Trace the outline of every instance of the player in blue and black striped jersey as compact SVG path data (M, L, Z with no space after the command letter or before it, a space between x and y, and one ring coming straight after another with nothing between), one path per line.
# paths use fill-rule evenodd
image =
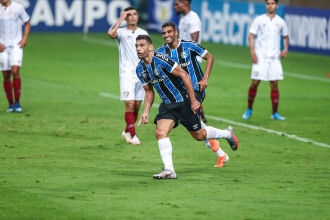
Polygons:
M169 57L174 60L190 75L194 88L196 98L201 104L205 97L205 90L208 84L208 80L213 64L213 56L204 48L198 44L192 41L187 41L178 39L178 32L176 26L173 22L167 22L162 25L162 33L164 40L166 43L156 51L165 54ZM216 153L218 159L216 167L222 167L224 162L225 163L229 161L229 156L221 149L219 141L215 140L206 140L205 145ZM200 66L197 57L203 57L206 61L205 75ZM206 126L203 122L201 123L202 128ZM201 117L202 121L203 121L203 117Z
M176 26L173 22L168 22L163 24L162 31L163 37L166 43L156 51L165 54L178 63L190 76L193 83L194 89L196 96L197 100L202 103L205 97L205 90L207 86L210 73L212 68L213 62L213 56L204 48L198 44L192 41L183 40L178 38L178 32ZM205 73L204 75L197 58L203 57L206 61L206 66ZM207 123L203 112L203 108L201 106L201 118L204 123Z
M162 100L159 108L159 112L154 121L157 125L155 135L157 139L160 152L165 168L161 173L153 175L157 179L176 179L176 174L174 170L172 159L172 146L168 136L171 130L177 126L181 122L196 140L218 139L222 138L226 139L233 149L237 149L238 142L233 132L233 128L229 126L226 130L222 130L212 127L201 128L201 122L199 116L199 111L200 103L196 100L192 83L189 75L174 61L165 55L154 51L151 38L147 35L139 35L136 39L136 47L137 55L141 60L136 69L136 73L142 84L145 91L144 110L139 121L138 128L142 122L144 124L148 123L150 109L154 100L154 87Z

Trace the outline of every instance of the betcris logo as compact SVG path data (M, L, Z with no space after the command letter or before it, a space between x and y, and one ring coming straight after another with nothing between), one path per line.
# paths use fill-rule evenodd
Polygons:
M266 13L265 3L255 3L237 2L231 1L209 0L205 0L201 1L192 1L192 9L198 13L201 17L203 33L203 40L218 43L246 46L248 45L248 41L249 29L251 24L256 16ZM277 13L279 16L283 17L283 7L279 6Z
M149 0L148 3L148 30L150 31L161 32L161 27L163 23L170 21L177 23L178 19L178 17L175 12L174 9L174 4L175 0Z
M108 29L110 25L114 24L117 20L121 11L127 7L131 6L131 2L128 0L14 0L23 5L30 16L30 22L34 31L38 32L49 31L81 31L85 28L87 28L91 31L104 31Z

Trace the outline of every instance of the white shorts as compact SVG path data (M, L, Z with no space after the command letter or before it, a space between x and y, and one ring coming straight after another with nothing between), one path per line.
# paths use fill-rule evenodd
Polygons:
M123 74L123 71L120 75L120 100L123 101L135 100L140 101L144 100L145 92L143 87L140 81L136 75L135 70L130 73L129 74L127 68Z
M0 71L7 71L11 70L11 66L17 66L21 67L22 65L23 53L23 49L18 45L14 46L6 47L4 51L2 52L0 52Z
M259 59L257 64L253 64L252 66L251 79L257 80L268 81L272 81L283 80L283 73L282 66L280 60L281 59L274 59L268 58L270 59Z

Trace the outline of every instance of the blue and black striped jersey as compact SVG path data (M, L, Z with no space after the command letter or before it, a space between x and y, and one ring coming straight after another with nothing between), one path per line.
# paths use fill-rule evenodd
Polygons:
M195 91L199 91L199 86L196 84L200 81L201 81L204 75L197 60L197 56L203 57L207 52L207 50L196 43L192 41L178 40L180 41L179 46L175 49L170 49L167 44L165 44L156 51L166 55L175 61L190 75L193 85Z
M153 85L156 90L165 104L176 103L183 102L187 96L187 92L183 84L182 80L178 77L173 75L172 72L178 65L176 62L165 55L157 52L154 52L151 63L150 65L146 65L142 59L136 67L136 73L143 86L148 85L148 84Z

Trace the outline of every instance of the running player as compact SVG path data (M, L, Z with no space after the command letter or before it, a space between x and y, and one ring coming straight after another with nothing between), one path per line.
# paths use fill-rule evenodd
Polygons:
M272 112L271 119L280 120L285 120L285 117L281 116L278 112L279 93L278 86L278 80L283 80L283 72L280 58L284 58L287 57L289 41L287 25L283 19L275 14L278 7L278 0L266 0L266 5L267 13L256 17L250 28L249 42L251 54L252 66L252 70L251 77L252 81L248 93L248 108L242 116L243 119L249 119L252 114L252 110L253 102L255 98L260 81L270 81L272 108ZM281 34L283 37L284 48L281 52L280 47ZM255 43L254 41L255 35L257 37Z
M192 41L178 40L178 32L176 26L173 22L167 22L162 25L162 32L164 40L166 43L156 51L165 54L176 62L190 75L194 89L195 95L198 102L202 103L205 97L205 90L208 84L208 80L213 64L213 56L206 50L198 44ZM206 140L205 144L217 154L218 158L218 163L214 166L218 167L222 167L224 162L229 162L229 157L220 147L220 143L216 140ZM206 60L206 64L205 75L202 71L197 60L197 57L201 57ZM202 121L201 124L202 128L205 128L206 126Z
M202 24L200 19L197 13L191 10L191 0L176 0L175 3L174 8L176 12L178 15L182 14L182 17L180 18L178 27L179 31L179 38L183 40L193 41L199 44L201 43L202 37L201 35L202 31ZM201 114L201 118L204 123L208 122L207 121L205 117L204 112L202 105L201 104L200 110ZM202 58L198 56L197 55L197 59L200 63L202 62Z
M226 130L222 130L209 126L202 128L199 116L199 111L200 103L196 100L194 91L190 76L174 61L165 55L154 51L151 38L147 35L139 35L136 40L136 47L137 55L141 60L136 69L136 73L141 82L146 93L144 103L144 110L137 127L142 123L144 124L148 123L150 109L154 99L154 87L162 100L159 108L159 112L154 121L157 125L155 133L157 139L161 157L165 167L162 172L153 176L156 179L177 179L172 160L172 146L168 136L171 130L176 127L181 122L194 138L199 141L210 139L217 139L222 138L226 139L233 149L237 149L238 142L233 132L233 128L229 125Z
M141 102L144 98L144 90L139 80L136 75L135 70L139 60L136 54L135 45L137 35L147 34L147 32L137 27L138 21L138 15L137 10L133 7L128 7L121 12L120 17L116 23L109 29L108 34L110 37L117 40L119 52L119 65L120 87L120 99L125 102L125 117L126 127L122 134L126 141L134 145L140 144L140 140L136 134L135 127ZM125 20L128 25L126 27L120 28L120 24Z
M9 105L7 112L22 112L22 108L20 104L21 88L21 84L20 69L22 66L23 53L23 49L26 45L31 28L30 21L29 23L30 17L26 12L23 6L17 3L10 0L1 0L0 13L0 71L2 71L4 80L3 82L4 88ZM25 25L23 38L22 35L22 24ZM15 103L13 99L13 94L14 92ZM11 80L11 75L13 79L13 83Z

